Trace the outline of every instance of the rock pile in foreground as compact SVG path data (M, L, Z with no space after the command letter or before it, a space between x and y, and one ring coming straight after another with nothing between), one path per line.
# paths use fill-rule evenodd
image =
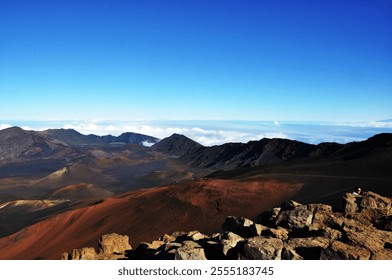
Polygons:
M208 236L197 231L185 232L176 232L164 235L157 240L150 243L144 242L132 250L127 236L112 234L104 235L99 242L99 253L93 248L74 249L71 254L64 253L61 259L168 259L191 260L224 259L272 260L335 259L359 260L378 259L392 259L392 199L377 194L369 191L362 195L347 193L344 197L344 212L334 212L331 206L322 204L313 204L303 205L293 201L286 202L279 208L275 208L260 214L255 223L247 218L230 216L226 218L222 226L223 232Z

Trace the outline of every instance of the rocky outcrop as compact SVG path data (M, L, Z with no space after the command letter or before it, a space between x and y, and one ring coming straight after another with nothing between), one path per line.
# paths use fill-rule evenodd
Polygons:
M99 250L98 255L95 248L89 247L78 249L74 249L71 254L63 253L62 258L64 260L114 260L124 258L126 251L131 250L132 248L129 243L129 237L125 235L121 235L114 233L110 234L106 234L101 237L98 244Z
M130 248L127 237L113 234L104 236L100 241L100 250L97 255L93 248L86 248L74 250L71 254L63 253L63 259L165 259L191 260L222 259L273 260L292 260L315 259L326 260L333 259L356 260L383 259L392 259L392 233L391 229L392 219L392 199L384 197L372 192L367 192L362 195L348 193L344 197L343 212L334 212L331 206L320 204L311 204L305 205L292 201L286 202L279 208L275 208L260 214L256 221L241 217L228 216L222 226L223 232L207 236L197 231L187 232L177 232L163 235L160 239L149 243L144 242L134 249Z

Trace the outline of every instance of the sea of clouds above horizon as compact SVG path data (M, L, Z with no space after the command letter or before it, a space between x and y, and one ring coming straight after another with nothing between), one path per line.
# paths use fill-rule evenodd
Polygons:
M376 134L385 132L392 133L392 120L379 121L373 122L329 122L261 121L146 121L130 121L98 120L82 121L74 120L70 121L62 120L53 120L51 121L0 121L0 130L13 126L19 126L26 130L45 130L51 128L55 128L74 129L83 134L110 135L119 135L124 132L132 132L144 134L156 137L162 139L175 133L184 135L206 146L218 145L230 142L240 142L245 143L254 140L259 140L263 138L281 138L290 139L312 144L317 144L323 142L330 142L345 143L364 140Z

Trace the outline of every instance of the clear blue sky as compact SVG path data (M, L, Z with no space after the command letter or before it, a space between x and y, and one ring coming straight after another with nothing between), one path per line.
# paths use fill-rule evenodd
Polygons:
M188 1L76 0L58 1L54 0L40 1L0 0L0 119L46 120L53 119L211 119L364 121L388 119L392 118L392 0L356 1L339 0L321 1L282 0L272 1Z

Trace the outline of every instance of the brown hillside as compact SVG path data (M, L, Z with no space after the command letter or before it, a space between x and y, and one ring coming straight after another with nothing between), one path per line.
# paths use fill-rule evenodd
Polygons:
M274 180L260 180L260 178L243 180L206 179L194 181L188 183L156 188L133 191L92 206L63 213L26 228L10 236L0 239L0 259L59 259L62 252L86 246L95 246L98 238L103 234L113 232L130 235L133 246L143 241L150 241L155 239L163 233L181 230L187 231L195 229L208 233L219 231L221 224L227 215L234 215L253 218L262 211L278 205L292 196L302 187L298 184L291 184Z

